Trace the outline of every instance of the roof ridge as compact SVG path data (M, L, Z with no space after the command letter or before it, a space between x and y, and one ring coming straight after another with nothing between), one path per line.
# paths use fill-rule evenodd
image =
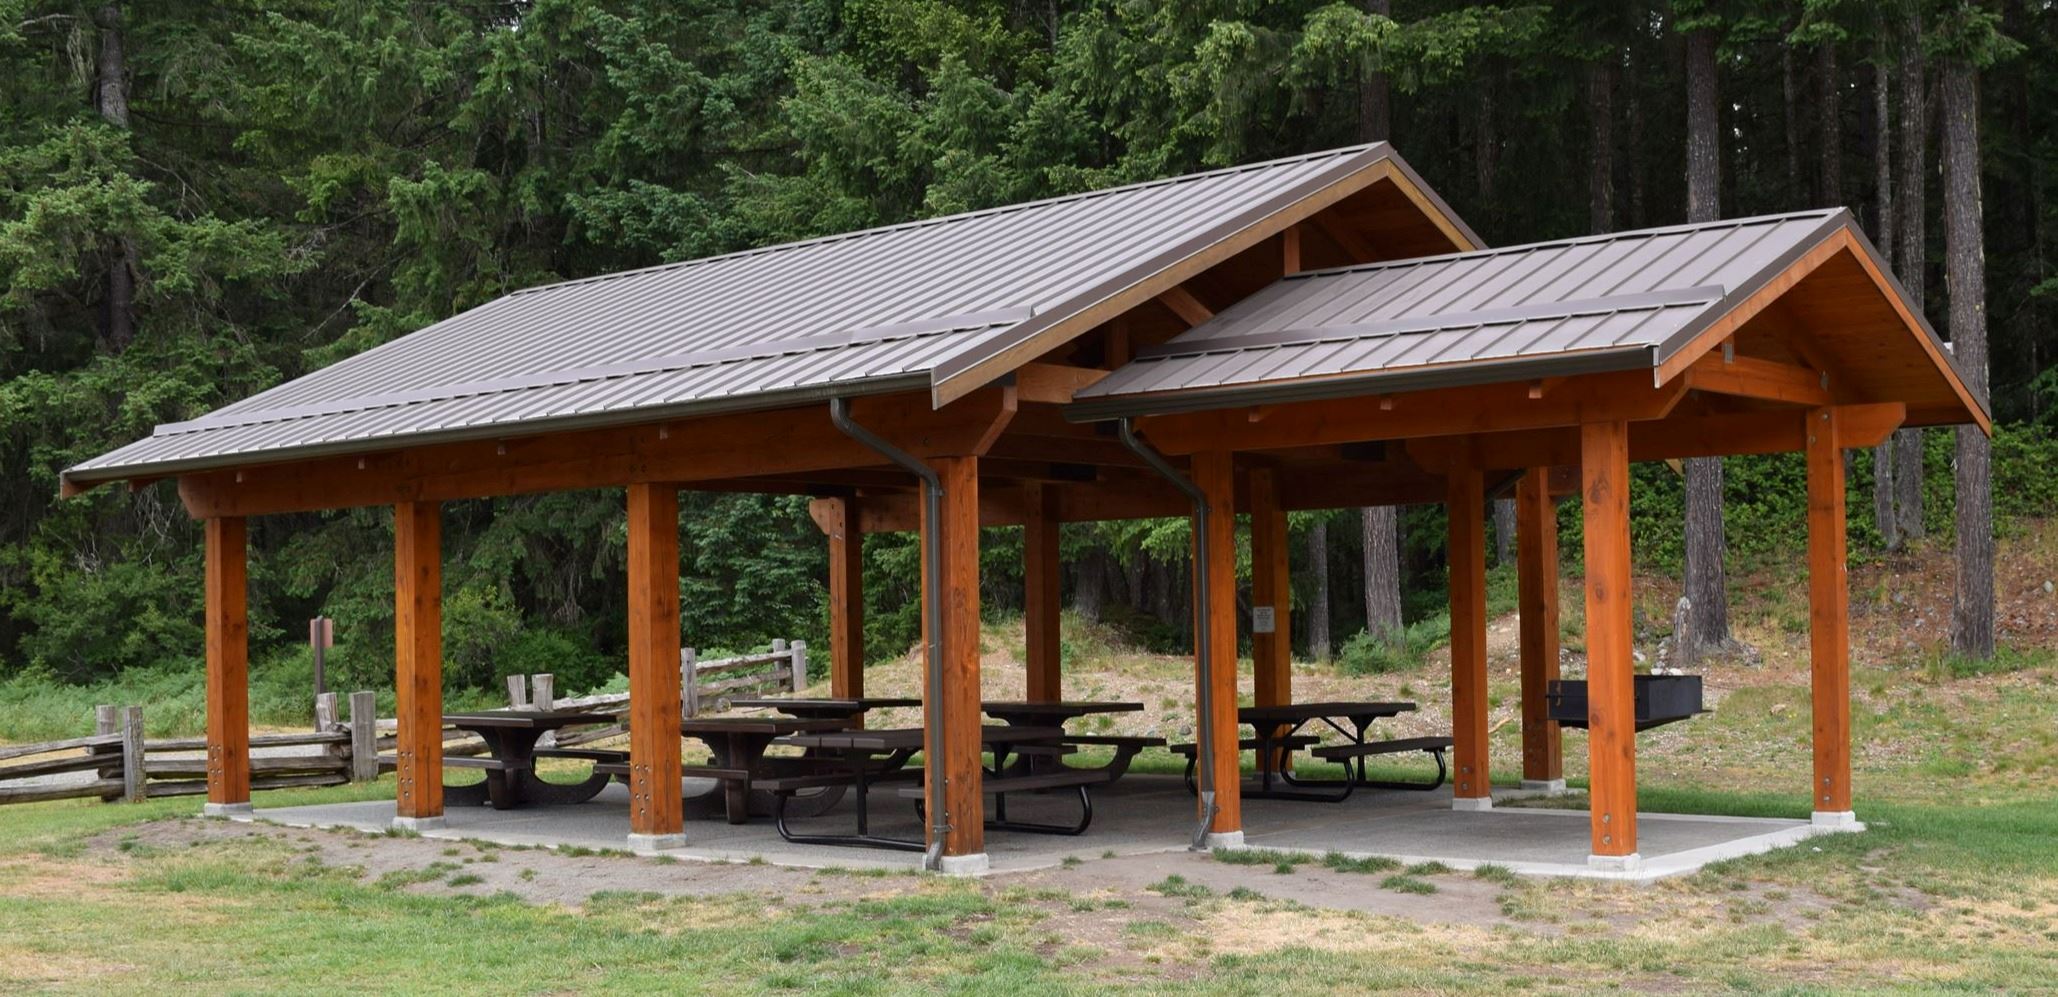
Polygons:
M1506 255L1605 242L1651 238L1684 232L1695 232L1808 219L1829 219L1839 215L1850 216L1850 209L1845 207L1804 210L1595 234L1430 256L1348 265L1301 272L1284 276L1281 280L1294 280L1368 272Z
M1341 158L1392 146L1386 142L1371 142L1193 173L1159 178L1023 202L1007 204L931 218L911 220L787 242L608 273L585 276L517 289L502 296L510 298L551 290L736 259L870 237L905 230L930 227L1165 186L1331 158Z

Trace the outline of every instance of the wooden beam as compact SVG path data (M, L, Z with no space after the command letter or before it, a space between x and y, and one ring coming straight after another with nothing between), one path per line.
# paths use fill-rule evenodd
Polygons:
M1523 750L1523 778L1525 785L1537 784L1542 788L1562 788L1562 739L1558 724L1549 719L1545 696L1550 682L1559 678L1559 573L1557 511L1549 485L1550 467L1535 467L1526 472L1518 485L1516 499L1521 721Z
M1593 856L1619 861L1637 853L1637 840L1631 569L1629 534L1628 426L1620 421L1588 424L1581 430L1584 527L1591 842Z
M1190 327L1198 326L1210 320L1216 314L1183 286L1173 286L1158 294L1157 300L1173 312Z
M404 502L394 507L395 577L396 696L398 716L396 754L396 817L415 822L439 820L443 813L441 630L441 506L433 502Z
M1793 404L1818 406L1830 404L1833 400L1826 373L1805 367L1752 357L1712 351L1687 369L1686 380L1691 390Z
M1129 317L1125 312L1109 321L1107 328L1103 362L1105 367L1111 372L1127 364L1133 358L1133 340Z
M1203 492L1210 511L1208 526L1208 558L1195 558L1194 576L1197 589L1205 578L1205 598L1194 599L1197 622L1204 613L1208 622L1208 670L1199 668L1200 656L1196 656L1196 703L1200 703L1199 688L1206 684L1212 704L1211 715L1196 717L1196 723L1208 725L1213 757L1196 760L1212 769L1216 810L1208 831L1213 835L1241 832L1239 725L1237 721L1237 672L1238 648L1236 614L1234 466L1231 454L1219 449L1194 454L1190 472L1193 483Z
M1664 419L1630 424L1630 459L1635 462L1679 459L1689 457L1798 452L1805 448L1803 429L1793 408L1709 415L1674 414ZM1474 437L1472 454L1484 470L1514 470L1542 464L1568 467L1578 464L1580 444L1577 428L1555 428L1484 434ZM1839 406L1839 445L1854 450L1879 444L1903 423L1906 409L1900 402ZM1455 443L1443 437L1407 441L1407 455L1425 468L1437 469L1448 465Z
M249 695L247 660L247 546L245 521L239 518L212 518L205 522L205 563L204 580L207 776L208 805L223 808L241 808L250 802Z
M924 710L943 710L946 744L925 743L925 777L943 777L948 830L941 853L949 857L984 853L984 818L980 776L981 742L978 458L974 457L944 457L930 461L944 487L940 522L923 522L923 544L941 544L942 577L934 588L941 598L941 635L925 634L926 639L940 639L944 673L941 688L930 685L924 668Z
M1454 747L1452 780L1454 805L1468 809L1490 807L1491 795L1488 750L1488 681L1486 656L1485 529L1485 500L1483 475L1476 468L1453 469L1447 476L1447 495L1451 672Z
M1279 502L1277 472L1270 468L1253 468L1248 475L1252 565L1252 649L1255 703L1260 706L1283 705L1291 702L1291 595L1287 517ZM1278 771L1289 756L1283 753L1276 757L1260 758L1259 765Z
M1015 370L1016 385L1019 401L1026 403L1066 404L1071 402L1076 392L1107 377L1112 371L1048 363L1029 363Z
M1060 617L1061 581L1059 499L1057 488L1044 484L1025 485L1023 502L1027 515L1024 527L1024 614L1027 679L1026 697L1031 702L1056 702L1062 700Z
M1330 214L1325 213L1313 217L1314 224L1346 253L1356 263L1369 262L1378 259L1379 255L1371 245L1357 232L1337 222Z
M829 571L831 696L857 698L864 696L865 643L864 636L863 539L860 523L860 501L855 498L826 498L811 503L810 510L824 527L829 551Z
M1241 451L1377 440L1394 440L1571 426L1597 418L1632 421L1659 419L1669 413L1686 390L1683 381L1654 389L1648 372L1629 371L1574 378L1541 399L1528 399L1526 384L1517 382L1432 390L1394 396L1392 407L1368 405L1365 396L1274 405L1261 422L1251 423L1247 407L1144 418L1138 422L1151 443L1166 453L1185 454L1216 447Z
M1826 407L1807 412L1807 479L1813 769L1812 811L1833 819L1847 819L1852 810L1851 773L1851 744L1845 467L1838 441L1838 408Z
M429 445L369 455L319 459L181 476L180 493L190 514L198 518L289 513L419 501L437 501L666 482L678 486L748 477L778 477L846 469L882 467L882 458L834 428L824 406L809 406L604 429L550 433L521 438ZM919 393L853 399L854 418L915 455L982 453L1016 416L1016 395L1012 388L988 388L937 411Z
M1282 273L1289 275L1299 273L1302 269L1301 231L1298 225L1286 227L1281 234L1282 252Z
M630 698L630 843L640 849L658 849L683 843L682 765L679 726L682 716L681 641L679 613L678 489L670 484L638 482L627 488L627 619Z

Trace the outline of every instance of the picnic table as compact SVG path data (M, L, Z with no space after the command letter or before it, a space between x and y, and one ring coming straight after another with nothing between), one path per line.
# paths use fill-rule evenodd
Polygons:
M1357 787L1424 790L1440 787L1446 774L1443 752L1452 745L1449 737L1428 737L1367 741L1367 731L1375 721L1418 709L1413 702L1331 701L1244 707L1238 710L1239 723L1252 726L1255 737L1239 742L1239 750L1255 750L1259 759L1260 786L1244 792L1245 797L1341 802ZM1433 755L1439 769L1434 783L1375 781L1366 774L1366 760L1369 756L1420 750ZM1310 748L1316 757L1343 763L1347 776L1339 780L1300 779L1282 764L1266 764L1265 759L1281 759L1299 748ZM1349 743L1320 748L1319 737L1302 732L1317 723L1349 738ZM1187 783L1193 789L1196 748L1191 744L1176 746L1173 751L1188 755ZM1275 778L1289 787L1275 790Z
M989 701L982 703L982 711L1010 725L1062 727L1066 722L1086 715L1141 712L1145 705L1139 702L1105 701ZM1112 735L1076 735L1068 733L1060 741L1060 748L1073 748L1089 746L1114 748L1115 756L1098 770L1107 772L1110 782L1124 774L1133 758L1146 747L1161 747L1166 743L1162 738ZM1049 772L1063 766L1057 756L1049 753L1030 753L1019 760L1016 774Z
M751 779L804 767L809 760L767 758L766 749L778 738L794 734L840 730L848 727L848 717L732 717L687 719L680 724L681 735L706 742L713 757L709 766L685 766L681 774L711 778L716 782L707 792L686 798L687 812L711 816L719 799L730 824L743 824L750 815L772 816L777 801L771 792L750 789ZM827 809L841 796L840 788L825 800L818 793L808 797L816 812Z
M915 707L922 705L920 699L901 697L767 697L759 698L731 699L730 706L741 709L774 709L792 716L813 719L843 719L861 716L874 709Z
M443 760L447 767L483 769L486 778L482 783L464 786L445 786L445 801L459 805L491 804L495 809L508 809L528 804L574 804L592 799L613 777L599 770L578 784L559 784L543 780L535 774L536 744L545 733L572 726L611 724L613 715L569 710L533 710L501 709L443 715L443 722L478 735L487 745L489 757L448 756ZM546 756L599 758L606 753L562 750L540 753Z
M905 768L905 762L924 745L925 732L923 728L851 729L836 731L792 734L781 738L775 743L801 747L835 761L835 771L754 780L754 784L772 791L779 797L774 815L781 838L793 843L851 845L917 851L924 849L924 840L887 837L869 833L868 793L875 782L921 776L923 770ZM800 814L789 813L788 802L798 791L832 785L855 787L855 834L803 834L792 831L787 822ZM1019 725L981 725L981 740L994 755L992 772L997 774L1006 766L1009 754L1027 745L1054 745L1063 735L1062 728Z

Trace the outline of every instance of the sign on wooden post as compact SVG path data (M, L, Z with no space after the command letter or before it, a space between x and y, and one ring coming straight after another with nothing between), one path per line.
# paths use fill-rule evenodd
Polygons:
M1257 634L1270 634L1276 632L1276 611L1274 606L1253 606L1252 611L1252 633Z

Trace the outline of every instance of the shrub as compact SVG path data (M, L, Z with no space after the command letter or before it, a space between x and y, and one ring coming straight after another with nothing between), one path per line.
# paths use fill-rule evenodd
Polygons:
M1419 667L1427 654L1449 638L1449 615L1443 614L1418 621L1403 628L1398 635L1387 634L1376 637L1367 631L1361 631L1347 640L1338 650L1339 670L1350 675L1387 674L1411 670Z

